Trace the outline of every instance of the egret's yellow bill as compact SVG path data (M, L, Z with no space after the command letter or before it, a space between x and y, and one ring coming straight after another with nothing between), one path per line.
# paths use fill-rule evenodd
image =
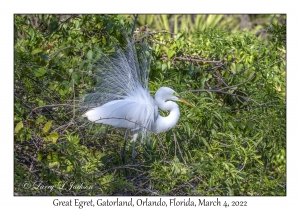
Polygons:
M188 105L192 106L194 106L182 98L178 98L180 101Z

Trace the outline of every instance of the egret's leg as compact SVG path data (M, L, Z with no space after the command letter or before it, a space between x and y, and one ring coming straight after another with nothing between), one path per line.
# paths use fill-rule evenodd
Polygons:
M133 162L136 168L137 175L140 185L142 184L140 179L140 175L136 164L135 157L135 146L138 135L138 133L134 133L133 138L133 143L132 158Z
M128 140L129 131L128 128L125 132L124 142L122 151L121 152L121 158L123 162L124 166L125 164L125 153L127 140Z
M135 133L133 136L133 144L132 157L134 165L136 165L135 156L135 148L136 140L138 136L138 133Z
M125 159L126 144L128 139L129 134L129 130L128 128L125 132L124 141L123 147L121 151L121 158L124 165L126 164ZM126 177L128 177L128 173L126 168L124 168Z

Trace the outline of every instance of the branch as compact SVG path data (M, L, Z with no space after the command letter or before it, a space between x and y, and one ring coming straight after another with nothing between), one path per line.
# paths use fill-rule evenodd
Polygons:
M177 138L173 130L173 134L175 143L175 157L176 155L176 145L178 149L181 157L185 165L187 166L187 164L183 156L182 152L178 143Z
M39 109L47 109L47 110L48 111L52 110L54 107L64 106L75 107L83 108L79 106L76 106L68 104L54 104L52 105L48 105L37 107L32 109L28 116L30 116L33 112L37 112L35 111ZM48 110L47 108L49 108Z
M156 135L156 133L155 133L151 130L148 128L147 128L139 123L128 119L126 117L124 118L113 117L103 118L100 117L100 118L94 121L91 121L97 123L97 121L104 120L114 119L119 120L125 120L129 122L133 123L139 127L137 128L132 128L132 130L137 130L144 129Z
M81 55L82 57L84 53L83 52L81 49L74 46L70 46L66 47L59 49L55 52L54 52L48 56L50 61L52 59L52 55L54 57L55 56L62 51L66 49L74 48L80 50L81 51Z
M219 63L223 62L221 60L219 61L214 61L202 59L191 58L183 57L174 57L174 60L178 60L191 61L201 62L212 63Z
M201 92L199 93L206 92L215 92L224 94L233 96L244 99L246 102L251 101L255 102L256 104L260 104L259 103L249 97L247 97L236 94L223 91L220 89L217 90L213 89L201 89L199 90L189 90L189 92Z

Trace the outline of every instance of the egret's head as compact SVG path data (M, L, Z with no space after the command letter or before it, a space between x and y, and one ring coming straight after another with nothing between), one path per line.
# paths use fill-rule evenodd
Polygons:
M168 87L162 87L158 89L155 95L155 99L162 99L166 101L170 100L175 101L180 101L188 105L193 106L188 102L184 100L184 99L180 97L178 93L172 89Z

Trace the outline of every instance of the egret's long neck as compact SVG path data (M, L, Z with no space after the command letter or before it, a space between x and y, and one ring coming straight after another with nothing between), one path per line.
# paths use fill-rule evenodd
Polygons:
M164 111L170 111L169 115L165 117L159 115L156 121L152 130L156 133L164 132L170 129L175 126L180 116L180 113L179 108L177 104L171 101L168 101L166 102L162 100L156 100L157 104L158 104L158 108Z

